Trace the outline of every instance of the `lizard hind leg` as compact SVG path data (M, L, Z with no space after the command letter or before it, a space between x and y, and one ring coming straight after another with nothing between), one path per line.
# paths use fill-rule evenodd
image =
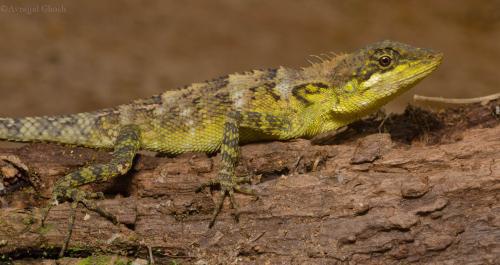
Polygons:
M78 189L78 187L89 183L105 181L110 179L116 176L125 174L131 167L134 158L140 147L140 132L138 127L133 125L127 125L122 127L116 140L111 162L103 164L95 164L83 167L68 174L56 182L53 194L53 201L55 202L47 207L42 218L42 225L44 225L45 220L48 215L51 208L59 202L68 200L72 201L69 219L68 230L60 254L61 257L67 248L72 234L76 208L79 203L83 204L87 209L95 212L116 224L118 223L117 218L112 214L98 206L93 200L103 198L103 194L99 192L97 193L86 192Z

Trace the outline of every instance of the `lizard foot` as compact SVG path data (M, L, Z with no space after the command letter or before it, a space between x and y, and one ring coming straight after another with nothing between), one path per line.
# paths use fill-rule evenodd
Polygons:
M104 199L104 196L102 192L92 193L76 189L70 189L63 193L56 190L54 193L54 198L53 202L49 206L44 209L41 223L42 227L45 226L45 222L48 215L53 206L58 204L63 201L70 200L71 202L71 207L68 222L68 229L61 249L58 257L63 257L64 253L68 246L72 233L75 221L76 209L79 203L85 206L88 210L93 211L97 213L115 224L115 225L119 223L115 215L114 215L100 207L93 201L96 199ZM67 196L63 196L60 194L67 194Z
M231 206L235 211L234 216L237 222L239 219L239 207L234 197L234 193L238 193L253 196L258 198L258 196L254 190L249 188L241 187L240 184L250 183L250 177L236 177L226 176L221 174L216 180L212 180L199 186L196 190L197 193L208 187L211 189L218 188L220 189L221 195L220 199L216 200L215 206L209 226L210 229L214 225L218 215L221 211L226 197L229 197Z

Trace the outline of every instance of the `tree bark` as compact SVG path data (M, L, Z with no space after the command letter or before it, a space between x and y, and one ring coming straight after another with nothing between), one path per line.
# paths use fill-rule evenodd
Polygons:
M242 147L242 158L237 172L251 175L259 200L243 195L236 195L240 208L239 222L235 222L228 202L212 229L207 228L218 192L194 192L197 186L215 177L219 167L219 156L210 157L203 154L185 154L174 158L139 155L131 172L108 183L93 184L85 188L106 193L106 199L97 202L116 215L123 225L115 225L80 205L67 255L75 257L59 260L64 264L70 264L90 255L109 255L126 259L154 259L157 264L170 264L174 260L181 264L494 264L500 264L500 131L497 101L484 105L473 105L438 113L409 108L405 114L389 116L380 129L390 133L378 133L380 120L359 122L337 136L326 136L328 145L314 145L307 140L250 144ZM0 263L38 264L43 261L50 263L56 256L68 229L69 203L62 203L52 209L44 227L40 226L41 208L49 204L54 181L74 169L93 161L102 162L109 160L108 152L44 144L36 144L14 149L0 149L2 179L0 187Z

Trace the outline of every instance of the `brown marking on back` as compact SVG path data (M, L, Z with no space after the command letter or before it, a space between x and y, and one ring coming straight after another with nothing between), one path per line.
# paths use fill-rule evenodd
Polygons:
M278 95L274 89L276 87L276 83L274 82L270 82L272 83L268 83L264 84L264 88L267 93L276 101L278 101L282 98L281 97L279 94Z
M221 103L227 103L227 104L231 103L230 95L229 92L225 91L220 91L216 93L214 97Z
M212 85L215 90L218 90L225 87L229 84L229 75L225 75L223 76L222 76L207 82L207 84L208 84Z
M271 68L267 70L267 79L272 80L273 80L277 77L278 69L276 68Z

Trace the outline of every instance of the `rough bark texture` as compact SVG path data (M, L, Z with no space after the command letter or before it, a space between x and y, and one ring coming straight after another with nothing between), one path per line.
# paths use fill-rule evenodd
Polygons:
M226 207L211 230L207 227L214 205L211 192L194 193L195 187L217 175L219 157L200 154L187 154L174 158L139 155L132 172L110 183L89 185L89 189L104 191L107 198L99 203L117 215L123 225L116 226L93 212L78 207L77 218L67 258L59 260L62 264L72 264L89 255L112 255L105 265L121 259L135 260L139 264L152 256L157 264L468 264L500 264L500 130L497 101L485 105L473 105L436 114L409 107L404 114L388 117L381 128L385 133L378 133L379 120L375 118L354 124L344 132L314 140L328 145L313 145L306 140L252 144L243 147L239 173L253 175L254 185L260 196L258 200L242 195L237 196L241 213L238 224L231 215L234 211ZM51 211L45 228L40 228L40 208L47 204L55 180L71 170L92 161L106 161L109 157L107 152L42 144L35 144L16 149L0 149L2 176L0 190L0 263L38 264L42 261L53 264L67 228L69 203L60 204Z

